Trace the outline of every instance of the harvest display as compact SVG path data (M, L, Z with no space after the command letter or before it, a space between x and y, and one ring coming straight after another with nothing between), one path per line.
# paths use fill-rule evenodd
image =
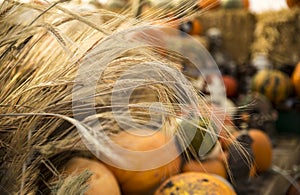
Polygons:
M105 3L99 1L81 2L63 0L52 2L39 0L27 2L1 1L0 12L0 174L0 194L34 194L141 195L196 195L221 194L228 195L261 193L264 188L257 185L266 175L284 175L277 165L276 149L282 110L299 113L300 83L300 58L295 54L293 58L295 62L290 69L270 57L272 49L266 46L266 53L261 54L258 46L259 38L250 31L253 20L247 22L250 38L244 41L253 44L241 49L241 58L236 58L239 54L229 53L240 49L227 49L228 41L241 48L221 25L231 25L232 14L242 15L237 23L243 24L242 20L249 19L251 1L241 0L160 1L156 0L111 0ZM297 164L282 189L291 194L300 192ZM223 12L228 21L213 27L204 22L205 14L214 14L219 17ZM250 61L259 54L264 55L270 66L260 66ZM298 0L286 1L291 10L300 16Z

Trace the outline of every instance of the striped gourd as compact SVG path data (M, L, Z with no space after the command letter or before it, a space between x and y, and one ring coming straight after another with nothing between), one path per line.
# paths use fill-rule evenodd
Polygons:
M277 104L283 101L284 100L291 94L292 90L292 86L290 78L284 73L278 70L272 70L266 69L258 72L254 77L252 83L252 90L260 93L264 95L273 103Z

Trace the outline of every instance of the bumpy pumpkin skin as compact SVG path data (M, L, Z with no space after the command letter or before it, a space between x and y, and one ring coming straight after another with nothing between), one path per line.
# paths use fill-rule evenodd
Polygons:
M187 195L237 195L233 189L228 182L224 179L218 176L210 174L204 173L188 172L180 174L174 176L165 181L156 191L153 195L165 195L180 194Z
M116 179L110 170L102 163L98 161L83 158L77 157L75 157L68 161L64 167L63 175L64 174L68 175L75 174L73 175L79 174L86 170L90 171L93 174L88 181L88 189L85 193L85 195L121 195L120 189Z
M114 167L108 165L109 169L113 172L117 179L120 185L123 194L127 195L140 194L147 194L157 187L160 183L168 178L173 175L179 173L182 160L180 156L169 163L160 167L151 170L143 171L134 171L126 170ZM160 131L150 136L141 137L124 131L119 133L117 137L111 139L122 147L130 150L137 151L147 151L155 149L160 147L164 145L168 140ZM175 143L174 144L174 150L179 152ZM156 157L159 158L159 156Z

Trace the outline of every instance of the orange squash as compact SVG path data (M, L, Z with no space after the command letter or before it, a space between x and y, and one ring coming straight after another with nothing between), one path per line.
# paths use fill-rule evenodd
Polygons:
M192 21L193 27L190 33L192 35L200 35L202 32L202 25L200 21L201 20L195 19Z
M199 4L198 4L201 10L202 9L209 9L207 10L211 9L215 9L220 7L220 0L199 0Z
M248 133L253 140L252 147L253 152L254 154L255 168L257 172L263 172L269 170L272 164L272 144L270 139L268 135L262 131L257 129L250 129L248 132Z
M183 23L179 25L179 29L183 32L184 32L190 35L200 35L202 32L202 26L201 22L197 19L194 19L194 20L183 22Z
M227 178L227 172L223 162L217 159L211 159L207 160L200 162L193 160L190 161L186 163L183 167L183 172L199 172L215 174L220 176L224 178Z
M63 170L63 174L69 175L74 174L79 174L86 170L87 170L93 173L93 174L88 181L88 189L85 193L85 195L108 195L106 194L115 195L121 195L119 186L115 177L112 173L105 165L98 161L82 158L78 157L74 157L66 163Z
M289 8L292 8L297 6L300 7L300 0L286 0L286 2Z
M236 194L233 188L228 181L223 178L216 175L206 173L196 172L188 172L173 176L164 182L156 191L153 195L169 195L173 194L196 195L203 195L207 194L222 195L234 195Z
M300 61L296 66L293 72L292 77L292 82L295 90L298 96L300 97Z
M250 5L250 4L249 0L243 0L243 2L244 8L249 9Z
M176 159L167 164L157 168L149 170L143 171L132 171L110 166L109 167L116 177L120 184L123 194L145 194L152 190L160 184L160 182L175 174L179 173L181 162L181 157L177 157ZM124 131L115 136L111 139L117 144L124 148L135 151L147 151L156 149L164 145L169 139L161 132L157 132L148 136L139 136L134 134L134 131ZM174 150L179 152L175 143L173 143ZM143 131L148 134L153 132L149 131L151 130ZM160 158L159 154L156 158Z
M227 98L228 97L233 97L237 94L238 88L238 84L237 80L233 77L228 75L224 75L222 76L224 84L226 91Z
M254 166L251 174L249 175L255 175L256 173L267 171L271 167L272 161L272 150L273 152L271 140L268 135L262 131L257 129L250 129L248 132L249 136L253 139L253 142L251 146L253 151L254 157ZM233 140L237 138L240 134L240 132L235 130L232 134L231 139ZM229 141L225 143L225 150L229 148L227 147L234 141L228 140Z

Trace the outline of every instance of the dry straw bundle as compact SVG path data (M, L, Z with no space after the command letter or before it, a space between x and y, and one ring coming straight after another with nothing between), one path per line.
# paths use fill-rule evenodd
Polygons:
M299 54L300 42L299 36L300 28L299 24L300 24L299 10L300 9L296 8L277 11L273 11L260 14L257 15L257 21L256 28L254 34L255 39L252 45L251 52L253 56L262 53L267 55L276 68L283 66L286 64L295 64L300 60Z
M95 119L102 125L100 135L112 135L121 130L120 124L116 123L113 111L114 107L111 102L113 92L117 93L117 102L124 98L120 95L131 87L125 83L132 82L134 87L141 77L130 79L131 75L144 75L143 84L131 94L128 105L119 104L115 107L128 106L137 125L145 125L150 119L149 106L154 102L159 102L165 105L163 127L159 118L153 126L160 127L165 133L174 134L175 114L183 103L202 105L204 111L208 109L206 101L198 95L194 89L181 77L174 77L181 67L181 55L172 55L164 50L156 47L144 47L120 53L118 48L124 48L120 39L113 40L115 45L105 45L99 48L102 43L110 43L107 38L125 29L142 26L142 22L131 17L137 8L133 8L134 12L127 10L119 14L103 9L80 9L62 1L50 4L22 3L11 1L5 1L0 8L0 80L1 92L0 96L1 116L0 126L1 146L0 168L1 172L0 191L4 193L29 194L42 194L46 193L65 194L82 193L86 188L85 182L91 174L85 172L77 177L61 179L58 169L72 156L77 155L91 157L92 155L82 141L81 137L76 128L86 129L74 119L74 106L79 119L92 126ZM159 12L150 11L146 18L157 23L167 23L189 12L186 19L195 13L191 9L195 4L188 1L179 8L170 9L168 6L162 9L172 12L172 18L166 18ZM83 98L74 100L74 90L85 86L80 81L92 79L95 70L88 67L99 67L103 71L100 79L96 78L96 82L86 90L95 90L92 96L96 100L92 103ZM103 58L118 54L116 58L102 65L95 56L106 54ZM106 150L105 137L97 146L101 152L111 152ZM78 72L83 66L86 77L77 82ZM147 76L152 72L164 80L156 80ZM89 109L91 104L97 112L90 114ZM154 111L154 116L161 116L162 111L158 110ZM144 69L133 69L138 65L144 63ZM59 180L55 185L50 185L52 180ZM114 89L118 80L120 88ZM122 122L129 126L126 119ZM175 79L180 87L173 83ZM126 78L120 82L125 73ZM118 113L125 119L123 113ZM188 92L182 94L183 89ZM164 63L164 66L156 65ZM187 93L190 98L186 99Z
M239 64L247 63L249 59L250 53L251 45L253 41L253 33L255 28L256 22L255 15L247 10L245 9L220 9L216 10L212 10L204 14L200 14L198 17L203 25L204 31L205 31L212 27L216 27L220 29L222 33L224 41L224 45L223 46L226 51L233 59L235 61Z

